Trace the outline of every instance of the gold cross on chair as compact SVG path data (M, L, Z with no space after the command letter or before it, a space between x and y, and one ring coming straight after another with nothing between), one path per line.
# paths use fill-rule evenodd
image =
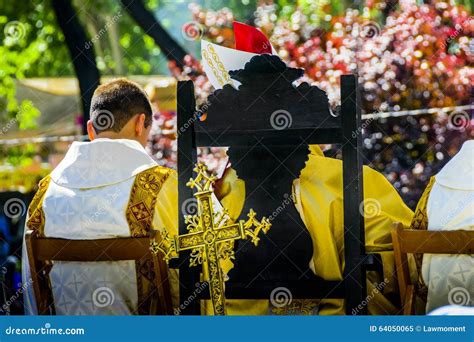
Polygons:
M205 165L199 162L193 170L198 173L196 179L190 179L187 185L198 190L194 195L198 203L198 214L185 216L185 221L189 233L172 238L165 232L160 243L152 240L151 249L154 253L162 252L166 261L176 252L191 250L190 266L195 266L203 263L207 265L209 273L210 295L215 315L225 315L225 300L224 277L220 262L221 260L234 258L233 241L250 237L253 244L258 246L260 231L267 233L271 226L270 221L264 217L260 222L256 218L256 213L251 209L247 221L241 220L237 223L232 223L225 209L218 213L215 212L212 196L212 184L216 181L216 176L209 176Z

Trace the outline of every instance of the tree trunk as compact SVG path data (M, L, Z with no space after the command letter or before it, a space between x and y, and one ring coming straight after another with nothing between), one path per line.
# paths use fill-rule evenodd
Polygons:
M71 0L52 0L52 4L58 23L62 30L72 61L79 84L83 111L83 133L87 134L87 122L90 117L91 98L96 88L100 83L100 74L96 65L95 56L92 46L92 42L88 40L85 32L81 24L78 19L77 13L72 5Z

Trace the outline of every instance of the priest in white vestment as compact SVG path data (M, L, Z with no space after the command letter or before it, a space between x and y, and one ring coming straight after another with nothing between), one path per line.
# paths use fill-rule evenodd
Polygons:
M419 202L411 229L426 229L435 231L444 230L474 230L474 140L468 140L463 145L461 149L442 169L437 175L433 177ZM422 272L422 278L428 289L426 311L427 313L433 310L446 305L453 305L474 306L474 255L423 255Z
M63 160L51 174L41 181L39 190L30 207L25 229L37 230L41 236L81 240L136 236L149 236L151 229L160 230L164 228L173 233L177 232L177 177L174 171L158 165L144 150L152 121L152 110L146 93L136 84L123 78L98 87L93 96L91 110L91 121L87 124L91 142L74 142ZM57 315L124 315L141 313L136 309L147 296L142 290L141 277L137 271L135 261L120 261L116 262L54 262L49 276ZM32 286L28 286L25 292L25 313L38 314ZM23 245L23 283L28 284L30 279L27 251ZM176 297L172 300L176 305Z

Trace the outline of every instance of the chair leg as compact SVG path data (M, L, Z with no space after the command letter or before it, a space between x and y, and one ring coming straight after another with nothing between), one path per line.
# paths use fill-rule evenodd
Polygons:
M403 306L403 315L413 315L414 313L414 287L413 285L409 285L406 290L405 299Z

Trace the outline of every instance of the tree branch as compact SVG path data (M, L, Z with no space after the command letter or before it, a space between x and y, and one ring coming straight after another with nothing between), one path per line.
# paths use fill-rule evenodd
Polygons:
M166 59L175 61L179 67L183 67L183 63L184 57L188 54L168 33L155 18L152 12L146 8L142 0L120 0L124 8L135 21L144 31L148 35L153 38L155 42L166 55Z

